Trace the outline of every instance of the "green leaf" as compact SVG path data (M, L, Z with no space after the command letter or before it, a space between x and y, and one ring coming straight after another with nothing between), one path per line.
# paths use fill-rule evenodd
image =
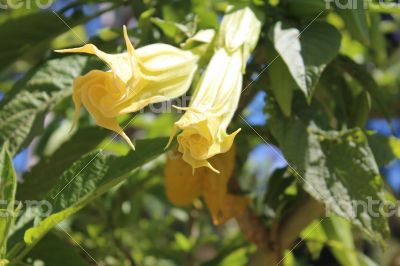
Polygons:
M302 18L306 17L311 19L315 19L315 17L322 14L322 12L325 12L327 8L327 4L328 3L323 0L281 0L280 2L285 9L290 15Z
M171 21L164 20L159 18L150 18L151 22L158 26L167 37L171 39L176 43L180 43L181 42L186 38L192 36L195 32L195 26L190 24L186 25L185 25Z
M178 232L174 234L175 239L175 243L178 249L184 252L188 252L193 248L193 244L190 238L185 236L185 235L180 232Z
M28 2L28 1L18 3L18 1L10 1L5 3L4 3L2 7L8 7L6 8L1 8L6 10L6 12L1 12L0 15L0 24L5 22L6 21L11 19L15 19L19 17L25 16L32 13L37 12L39 8L44 8L48 5L49 5L53 4L54 0L49 0L45 2L35 1ZM17 7L20 6L20 8L13 8L16 6L10 6L9 2L10 3L14 3L12 2L16 2L17 6Z
M96 126L96 127L79 128L75 134L70 139L64 143L48 158L42 158L37 164L33 166L29 172L24 173L23 178L24 182L19 185L17 196L17 200L36 200L43 199L57 182L60 175L69 167L84 154L88 153L98 146L101 141L109 135L109 131Z
M271 88L278 104L284 114L289 117L291 114L292 102L294 90L298 87L297 86L291 75L287 66L283 60L278 55L275 49L268 43L267 48L268 66L268 73L270 80L271 84Z
M393 137L389 137L377 134L378 133L369 133L368 136L368 140L372 151L379 167L384 166L389 164L396 159L400 159L400 139Z
M241 248L236 250L224 258L218 265L221 266L242 266L247 265L248 259L248 250L245 248Z
M324 246L328 246L336 259L342 266L375 266L376 264L370 259L358 251L355 246L353 237L351 224L347 221L337 216L332 215L325 218L321 221L316 221L309 225L306 229L302 231L301 236L306 242L308 248L312 253L314 259L318 259L321 251Z
M16 189L16 176L15 171L13 167L12 160L7 150L7 145L3 145L1 149L0 154L0 215L0 259L4 258L3 255L5 254L8 236L9 233L14 220L15 213L14 210L15 197Z
M353 104L350 108L352 116L351 118L350 125L353 127L357 127L364 128L369 118L369 114L371 107L371 99L369 93L365 91L363 91L355 98Z
M298 174L298 178L303 184L304 189L316 199L324 203L327 209L342 217L347 219L362 229L375 240L380 241L389 235L387 221L382 205L387 203L384 197L384 186L375 160L364 133L358 129L349 130L341 132L333 131L323 131L317 128L312 121L307 123L303 122L299 119L286 119L279 115L271 118L270 123L270 128L273 135L277 140L286 158L291 166ZM368 209L361 206L368 205Z
M276 50L288 68L290 73L297 85L310 100L313 91L326 65L338 54L341 40L341 36L337 29L328 23L322 22L316 22L303 29L301 32L295 28L288 27L280 22L275 24L272 33L272 41Z
M368 2L368 10L371 12L381 13L388 14L400 14L400 9L399 5L388 2L386 3L381 1L381 2L376 3Z
M96 151L89 153L76 162L67 170L61 176L58 183L49 194L48 200L52 207L52 214L33 227L29 229L25 232L24 239L27 251L32 247L49 231L60 222L77 212L90 202L96 198L122 182L132 174L135 169L143 165L164 152L164 147L167 142L167 138L158 138L138 141L136 151L132 151L125 156L104 155L100 151Z
M349 57L340 55L332 62L332 66L343 73L347 73L348 74L361 85L361 87L367 91L371 95L372 99L380 109L385 116L388 121L390 121L390 113L386 104L385 103L384 92L380 89L378 85L371 75L364 67L360 65L355 62Z
M61 19L51 12L38 12L7 21L0 25L0 34L2 37L2 41L0 45L0 60L2 63L0 67L0 72L6 68L18 58L25 53L31 50L35 46L45 40L49 40L64 32L68 31L69 29L62 21ZM67 19L68 23L71 21ZM77 23L73 23L74 26Z
M310 252L313 259L315 260L319 258L322 250L327 241L328 240L321 223L320 221L314 221L302 231L300 235L302 239L304 239L306 242L307 247Z
M388 56L387 55L387 49L388 45L387 44L387 40L385 36L385 34L381 29L382 21L385 19L379 14L370 14L370 21L371 19L370 26L371 43L370 48L371 48L373 52L372 54L374 58L378 65L380 65L384 64L387 60Z
M198 16L199 24L199 28L206 29L212 28L217 29L219 25L218 20L218 16L213 7L213 1L211 0L191 0L191 2L193 6L193 12Z
M152 29L151 19L154 14L157 11L153 8L147 10L142 13L141 14L138 21L138 26L140 30L140 42L144 43L148 43L151 40L153 32Z
M90 66L88 57L82 56L68 56L61 58L53 59L46 62L37 68L28 73L24 80L18 83L0 104L0 145L8 143L10 154L13 156L24 147L28 145L34 137L40 134L43 129L44 118L47 112L62 100L71 95L73 80L79 75L86 73Z
M328 219L324 219L321 223L325 233L327 236L327 240L332 243L331 248L332 252L340 264L344 266L360 266L358 256L355 247L351 228L351 224L347 221L339 217L334 216L330 216Z
M7 68L21 56L35 48L50 41L59 35L70 30L74 27L102 14L116 7L116 4L108 8L100 11L90 16L84 16L83 14L75 15L69 18L64 17L62 14L57 14L54 12L46 11L33 13L5 21L4 23L0 24L0 35L2 39L0 43L0 62L3 62L0 66L0 72Z
M364 253L358 252L358 256L359 260L361 266L378 266L378 264L370 258L363 254Z
M92 265L80 256L81 249L76 248L69 243L67 243L72 241L66 241L61 239L54 234L50 233L44 237L32 251L28 255L26 259L32 261L39 260L45 263L45 265L58 266L68 266L72 265L77 266L87 266ZM61 231L62 235L65 233ZM68 234L65 236L69 238Z
M350 1L344 0L346 1L336 1L334 5L336 9L336 11L339 15L343 19L345 23L347 28L352 36L354 38L363 44L368 46L370 43L370 38L368 26L367 10L364 5L368 3L363 0L356 0Z

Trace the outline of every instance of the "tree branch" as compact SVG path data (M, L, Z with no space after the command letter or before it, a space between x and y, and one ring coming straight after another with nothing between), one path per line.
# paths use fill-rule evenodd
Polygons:
M294 242L298 237L302 230L306 228L311 222L323 216L324 214L324 207L322 204L310 197L308 197L299 203L295 211L287 217L278 225L270 230L264 227L260 219L249 209L247 211L237 218L239 225L247 240L257 245L258 249L249 263L249 266L277 266L282 262L283 258L282 251L293 246Z

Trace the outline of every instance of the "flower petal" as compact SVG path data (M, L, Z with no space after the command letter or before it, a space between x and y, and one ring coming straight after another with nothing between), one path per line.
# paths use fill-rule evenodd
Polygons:
M232 174L234 168L235 152L235 148L231 148L228 152L214 156L210 161L214 165L221 170L219 174L205 167L198 168L193 174L191 166L185 162L177 152L168 157L165 170L166 193L171 202L177 205L187 205L192 203L194 199L203 194L205 201L212 216L212 219L215 224L221 224L234 217L241 214L245 209L249 202L247 198L230 194L228 192L228 181Z
M177 153L168 156L167 161L165 167L165 179L166 193L169 199L173 204L178 205L188 205L192 203L194 199L198 198L201 194L203 190L203 181L200 175L192 176L192 168L186 163L182 159Z

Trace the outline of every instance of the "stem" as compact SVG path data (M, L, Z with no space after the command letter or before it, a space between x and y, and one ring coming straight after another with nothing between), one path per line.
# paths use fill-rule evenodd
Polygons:
M281 225L280 233L282 241L281 244L284 249L289 248L296 239L303 229L304 229L313 221L323 216L325 209L321 203L310 197L302 203L300 203L296 211L286 219L282 226Z
M378 3L369 3L368 7L370 12L380 13L395 14L400 14L400 4L393 3L387 4L382 3L376 4Z
M266 229L262 224L259 218L257 217L249 210L237 218L240 227L246 238L251 242L257 245L258 249L249 263L249 266L277 266L282 263L284 258L281 252L292 247L299 234L314 220L324 215L324 206L309 196L304 201L300 202L296 210L271 231Z

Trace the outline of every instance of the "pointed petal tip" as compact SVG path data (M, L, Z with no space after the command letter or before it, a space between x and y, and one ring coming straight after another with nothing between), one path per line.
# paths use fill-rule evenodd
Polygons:
M192 176L195 176L195 169L196 168L192 167Z
M58 49L54 50L54 52L59 53L70 53L72 49L75 49L73 48L68 48L66 49Z
M135 151L136 150L134 145L130 140L129 143L128 143L132 150Z
M119 133L121 137L125 140L132 149L134 151L135 151L135 147L134 145L128 136L122 131L123 132Z
M128 35L127 29L126 25L123 25L123 32L125 39Z
M135 50L132 43L131 42L129 38L127 27L124 24L123 28L123 32L125 43L126 43L127 49L130 54L134 54L135 52Z
M220 171L215 168L214 168L210 163L208 167L211 169L211 170L217 174L220 174Z

